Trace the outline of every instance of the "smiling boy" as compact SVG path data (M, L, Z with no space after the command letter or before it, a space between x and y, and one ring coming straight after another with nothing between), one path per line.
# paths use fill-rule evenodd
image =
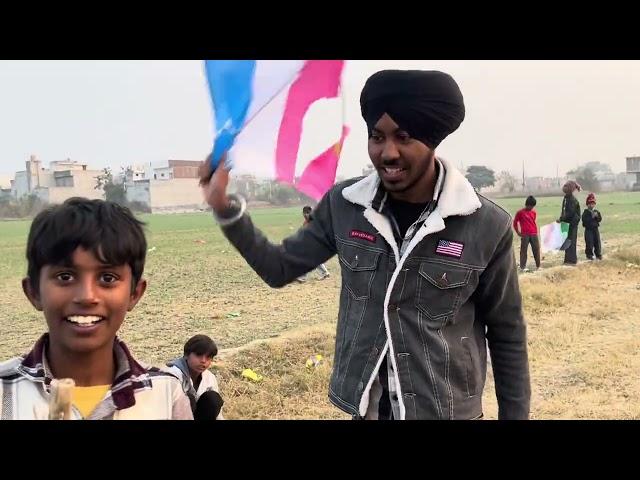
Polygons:
M146 281L142 277L147 246L141 223L126 208L110 202L72 197L62 204L49 207L36 216L31 226L27 244L28 273L22 282L23 291L35 309L42 312L49 330L36 343L29 353L0 364L0 419L47 419L52 379L68 378L74 379L72 419L192 419L189 402L176 378L155 368L145 368L133 358L125 344L116 336L128 312L134 308L146 290Z

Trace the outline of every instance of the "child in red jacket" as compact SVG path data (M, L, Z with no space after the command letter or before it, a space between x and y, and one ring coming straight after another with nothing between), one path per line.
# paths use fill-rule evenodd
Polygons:
M533 196L528 196L525 202L525 207L517 212L514 218L513 225L515 231L521 239L520 254L520 271L529 271L526 269L527 257L527 253L528 245L531 244L532 250L536 265L536 268L540 268L540 246L538 234L538 228L536 222L536 212L534 208L537 202Z

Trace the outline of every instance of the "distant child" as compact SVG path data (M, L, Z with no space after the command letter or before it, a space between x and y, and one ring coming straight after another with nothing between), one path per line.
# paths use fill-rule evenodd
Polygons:
M219 387L216 377L209 369L213 359L217 354L218 350L214 341L208 336L200 334L192 337L185 343L183 350L184 355L167 363L170 372L176 375L181 381L183 390L189 399L195 420L223 420L221 409L224 403L219 393Z
M312 220L312 207L308 206L304 206L302 211L304 220L303 221L303 227L309 224ZM319 279L323 280L331 275L328 270L324 264L320 264L316 269L320 275ZM301 283L306 281L306 274L296 279Z
M51 382L55 379L72 379L76 385L72 388L70 419L193 419L188 399L174 376L154 368L145 368L134 359L126 345L116 335L128 312L134 308L145 292L147 282L142 278L147 247L142 225L127 208L111 202L72 197L60 205L51 206L36 216L31 225L27 243L28 274L22 281L23 291L36 310L43 312L48 328L29 353L0 364L0 419L48 419L50 414Z
M599 226L602 221L602 214L595 208L596 204L596 199L594 193L589 193L586 200L587 207L582 214L582 224L585 230L586 255L589 260L594 260L594 250L597 260L602 260L601 241L599 231Z
M537 214L534 208L537 202L533 196L528 196L525 202L525 207L517 212L513 221L513 227L517 235L521 238L520 253L520 267L521 271L527 271L526 267L527 261L527 251L530 243L532 250L536 266L536 268L540 268L540 246L538 234L538 228L536 222Z

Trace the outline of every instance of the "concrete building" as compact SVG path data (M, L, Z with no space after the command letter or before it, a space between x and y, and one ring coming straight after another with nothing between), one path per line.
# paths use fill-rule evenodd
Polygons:
M157 162L148 166L138 166L133 168L126 183L126 194L128 202L139 202L148 206L152 212L192 211L206 208L198 182L198 168L201 162L186 160L168 160L163 162Z
M36 195L45 202L54 203L60 203L73 196L80 196L90 198L103 198L103 191L95 189L97 178L102 172L101 170L91 170L86 163L71 160L55 161L50 162L47 169L33 154L25 164L25 170L16 172L11 188L13 196L18 199L27 195Z
M640 156L634 156L632 157L626 157L626 173L635 177L635 181L631 188L634 190L640 190Z

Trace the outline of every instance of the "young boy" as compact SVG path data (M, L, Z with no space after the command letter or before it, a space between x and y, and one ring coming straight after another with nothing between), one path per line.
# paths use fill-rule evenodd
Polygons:
M530 243L537 269L540 269L540 246L536 221L537 214L534 208L537 202L533 196L528 196L525 202L525 207L517 212L513 221L513 227L517 235L521 238L520 255L520 271L527 271L526 267L527 259L527 252L528 246Z
M303 227L307 226L312 220L312 207L308 206L304 206L302 211L304 220L303 221ZM320 275L319 279L323 280L331 276L326 267L322 262L316 269ZM301 283L306 281L306 274L296 279Z
M145 292L146 282L142 277L147 246L141 222L126 208L110 202L72 197L62 204L50 207L38 214L32 223L27 242L28 273L22 282L23 291L36 310L43 312L48 329L28 354L0 364L0 419L48 419L52 379L70 378L75 382L72 393L71 419L193 419L190 406L178 380L168 373L144 367L133 358L127 347L116 335L128 312L133 309Z
M586 248L585 252L588 259L592 261L594 256L594 251L597 259L602 261L601 243L599 231L599 225L602 220L601 213L595 209L596 203L596 199L594 193L589 193L586 200L587 206L582 215L582 223L585 230L585 238Z
M218 349L214 341L208 336L200 334L192 337L185 343L183 350L184 355L167 363L170 372L176 375L181 381L183 390L188 397L190 401L195 420L222 420L223 418L220 412L224 402L219 394L219 387L216 377L209 369L213 359L217 354Z

